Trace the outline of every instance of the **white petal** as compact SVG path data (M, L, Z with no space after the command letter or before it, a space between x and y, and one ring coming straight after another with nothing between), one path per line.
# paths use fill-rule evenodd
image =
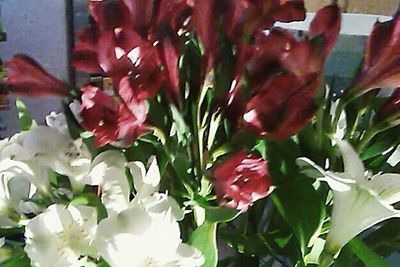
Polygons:
M338 254L336 253L353 238L363 231L376 224L387 219L400 216L400 212L395 210L389 206L385 205L374 196L369 193L369 191L359 188L359 190L341 191L342 192L334 191L333 203L334 203L331 219L331 227L327 237L325 248L325 251L333 255Z
M68 136L69 135L69 131L65 115L62 113L57 113L53 111L47 116L46 116L45 120L47 125L52 128L55 129L61 133Z
M125 173L125 169L121 169L117 167L112 166L105 169L103 175L101 187L102 191L102 203L106 206L108 213L118 213L128 208L129 204L131 190Z
M143 163L139 162L131 162L127 164L127 165L131 172L133 178L135 190L137 191L136 198L144 198L150 196L159 190L160 176L159 170L156 158L154 156L149 159L150 167L145 175L145 169Z
M346 174L346 178L351 179L358 181L363 181L364 179L364 173L365 171L364 166L361 160L358 155L355 151L347 141L339 141L338 139L337 143L341 152L343 160L344 166L344 170Z
M396 203L400 201L400 174L388 173L386 174L376 175L371 178L371 180L365 182L364 185L376 194L376 196L389 205Z
M71 205L67 208L61 205L52 205L43 213L35 217L27 224L25 233L26 241L25 250L30 258L35 264L35 266L43 267L62 266L73 266L77 267L82 265L80 258L83 255L90 255L97 256L97 253L93 253L93 249L91 245L93 237L92 229L96 227L96 222L93 218L96 214L96 209L89 207L83 207Z
M158 213L171 214L175 220L179 221L183 220L184 216L184 212L173 198L165 194L160 193L156 193L150 197L142 198L135 198L131 205L132 206L137 205L145 209L149 212L154 213Z
M199 250L193 247L183 243L181 244L180 244L177 250L177 255L178 259L175 264L177 265L171 265L171 267L174 266L178 266L193 267L202 266L205 262L205 260L203 256Z
M132 266L153 266L151 264L157 264L154 266L164 266L168 263L176 260L178 247L181 242L178 223L167 216L160 214L151 214L138 207L132 207L122 212L118 215L112 216L101 221L99 225L95 242L101 256L113 267L125 267L127 262Z

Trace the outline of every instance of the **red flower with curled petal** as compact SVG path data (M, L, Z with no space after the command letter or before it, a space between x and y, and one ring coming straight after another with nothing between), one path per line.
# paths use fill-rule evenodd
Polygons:
M6 62L7 72L7 78L6 83L8 86L10 91L18 95L31 96L67 96L69 91L67 84L59 80L44 70L38 63L28 56L20 54L13 57L10 61Z
M238 152L224 160L213 169L212 172L214 187L217 197L222 204L235 209L245 212L254 202L267 196L270 191L271 179L269 174L267 162L260 157L252 154L247 154L244 152Z

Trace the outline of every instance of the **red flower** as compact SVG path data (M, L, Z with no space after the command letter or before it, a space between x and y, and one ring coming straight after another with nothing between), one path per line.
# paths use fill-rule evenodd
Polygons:
M10 91L19 95L32 96L66 96L68 93L68 86L63 82L52 76L43 69L38 63L28 56L19 54L13 57L10 61L6 62L8 76L6 82L9 87Z
M226 25L228 36L233 40L238 40L242 38L242 36L247 35L251 36L255 33L266 29L272 27L276 21L287 22L305 20L304 0L273 0L269 1L259 0L229 0L228 10Z
M313 116L317 108L314 98L317 94L320 87L324 62L332 48L340 29L340 23L339 8L335 6L328 6L319 11L311 24L311 36L300 41L284 30L276 29L271 30L268 35L260 34L256 36L253 55L248 64L248 70L251 89L253 95L247 103L243 117L244 127L268 138L275 139L285 139L299 131Z
M82 95L81 116L83 120L82 125L88 130L94 133L96 146L100 147L117 140L118 136L118 114L119 106L115 99L105 93L99 88L91 86L82 87Z
M212 172L214 179L214 187L218 198L223 205L240 210L244 212L256 201L265 197L268 195L271 183L271 179L268 170L267 162L261 158L255 155L248 155L244 152L238 152L216 166Z
M360 95L373 89L386 87L395 88L400 86L400 55L399 51L400 47L400 12L392 20L385 22L376 22L372 32L368 40L365 55L365 59L362 73L361 74L352 88L351 91L347 91L348 94Z
M88 130L94 132L95 142L96 146L100 147L109 144L125 147L131 145L132 141L139 137L141 135L146 132L146 128L145 123L147 115L147 107L144 101L137 100L133 96L128 99L127 96L119 102L117 99L107 94L97 87L87 86L82 89L82 97L81 116L83 120L82 125Z
M296 133L312 118L318 107L314 100L316 94L319 88L320 82L320 78L318 74L304 81L291 74L280 74L266 81L261 90L254 96L250 100L246 106L246 112L243 117L246 128L254 131L258 134L271 139L280 140L285 139Z

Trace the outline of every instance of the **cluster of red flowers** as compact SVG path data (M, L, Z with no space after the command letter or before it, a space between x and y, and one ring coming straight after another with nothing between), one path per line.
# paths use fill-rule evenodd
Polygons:
M184 35L190 32L195 33L204 50L202 71L204 76L218 67L221 52L220 37L223 33L231 45L236 64L230 89L217 87L213 90L226 90L224 108L228 110L227 114L240 129L253 132L263 137L278 140L287 138L296 133L312 118L317 109L316 98L322 85L323 66L335 43L340 30L340 8L334 5L323 8L316 15L306 36L298 37L285 30L273 27L276 22L289 22L305 19L304 0L105 0L88 2L93 24L79 33L73 56L73 63L77 70L105 75L111 78L114 90L110 94L91 84L81 88L81 108L82 126L94 133L96 145L116 144L120 146L128 146L148 129L147 120L148 109L146 100L155 97L160 90L174 105L181 106L183 99L180 80L179 60L184 50ZM352 96L380 87L400 87L399 57L397 51L400 46L399 32L400 18L397 14L394 19L383 23L377 22L368 41L363 72L356 80L356 84L348 94ZM267 194L270 181L266 163L261 158L240 152L214 168L214 175L217 179L216 194L230 206L245 210L251 203ZM8 62L8 89L17 94L34 96L51 95L68 96L69 86L49 74L38 64L27 56L18 55ZM398 107L397 93L389 104ZM391 113L391 109L387 107L384 113Z

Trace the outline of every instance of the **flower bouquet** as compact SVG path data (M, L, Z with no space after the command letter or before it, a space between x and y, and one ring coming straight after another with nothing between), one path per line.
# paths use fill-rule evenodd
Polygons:
M398 138L400 119L400 60L400 18L398 14L387 22L376 22L366 44L364 61L347 87L339 88L324 77L324 65L335 45L341 26L341 10L335 3L318 11L305 34L293 32L275 26L276 22L300 21L306 19L303 0L102 0L89 2L91 25L80 32L74 48L73 63L77 70L104 77L77 88L52 76L27 55L17 55L6 63L6 89L14 94L34 97L52 95L63 96L64 113L52 113L46 118L47 126L26 126L23 131L0 142L0 232L1 236L0 265L9 267L100 266L120 267L163 266L322 266L390 266L387 258L399 249L399 222L390 219L400 216L395 204L400 201L400 142Z

